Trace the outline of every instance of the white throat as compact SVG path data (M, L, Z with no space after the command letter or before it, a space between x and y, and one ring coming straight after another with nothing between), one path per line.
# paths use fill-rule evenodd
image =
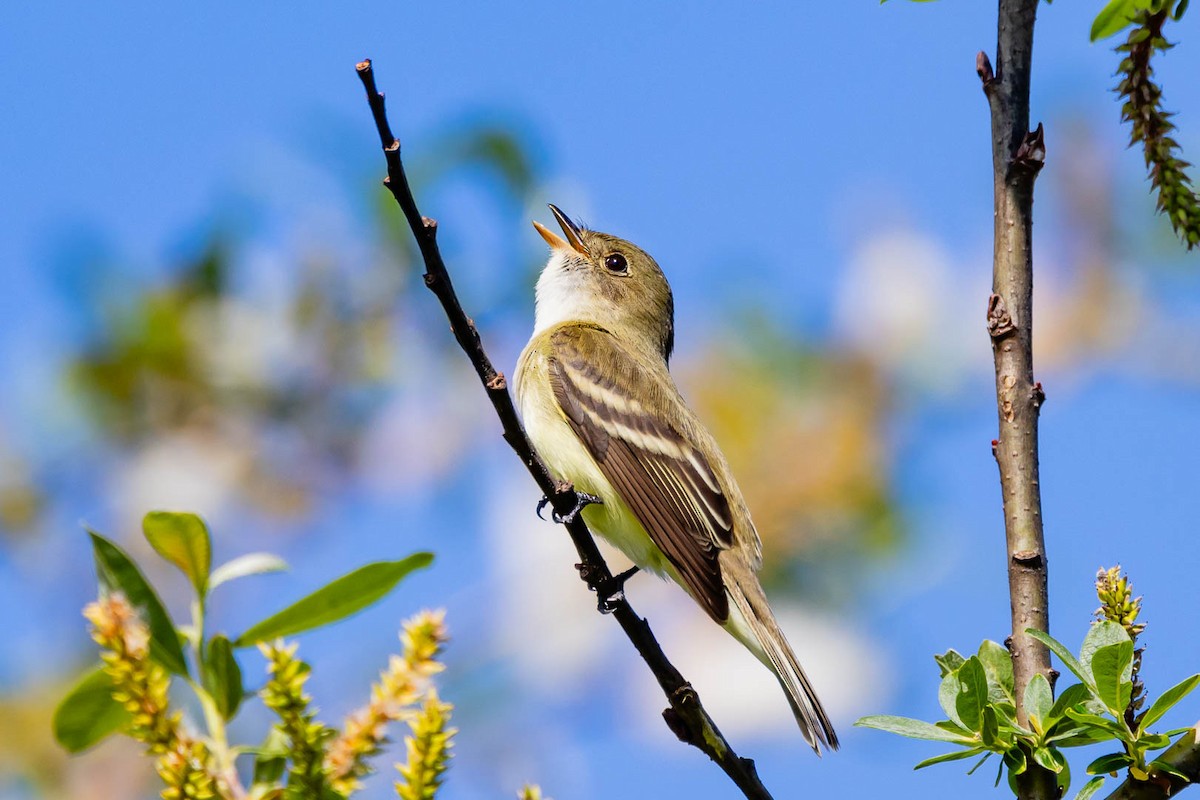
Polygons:
M567 268L568 254L556 249L542 272L536 285L535 322L534 331L535 335L562 323L595 321L593 309L589 305L590 290L586 284L585 267Z

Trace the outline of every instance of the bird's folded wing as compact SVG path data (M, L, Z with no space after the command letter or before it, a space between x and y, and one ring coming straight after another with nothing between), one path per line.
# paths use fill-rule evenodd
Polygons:
M667 376L655 376L644 371L609 332L594 328L574 327L554 334L548 366L553 393L572 428L589 450L605 476L639 520L654 543L671 562L692 594L715 620L723 623L728 615L728 604L717 554L733 543L733 520L729 505L713 470L702 453L685 438L666 404L678 397Z

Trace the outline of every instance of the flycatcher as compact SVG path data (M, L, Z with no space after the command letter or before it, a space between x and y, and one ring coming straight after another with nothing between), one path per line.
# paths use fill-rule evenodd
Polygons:
M819 755L822 745L836 750L838 739L815 692L778 625L756 575L762 560L760 540L740 491L717 444L684 401L667 369L674 342L673 296L665 276L652 257L628 241L578 226L556 207L550 207L566 239L534 221L534 226L551 247L551 256L537 283L535 330L516 367L516 393L527 434L552 473L599 500L580 511L588 525L625 553L639 567L672 578L713 618L776 674L805 738Z

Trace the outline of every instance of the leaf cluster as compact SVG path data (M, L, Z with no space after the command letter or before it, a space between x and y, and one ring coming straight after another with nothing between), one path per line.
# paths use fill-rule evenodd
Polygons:
M914 738L951 743L958 749L917 763L917 770L937 763L979 757L970 774L993 754L1002 757L996 781L1006 772L1015 795L1017 777L1027 770L1031 761L1055 774L1062 793L1070 786L1070 771L1064 749L1103 743L1117 744L1120 748L1092 761L1085 771L1093 776L1076 797L1084 800L1100 788L1105 776L1126 768L1135 779L1145 780L1151 773L1179 774L1151 754L1170 745L1169 733L1155 733L1149 729L1200 683L1200 674L1191 676L1165 692L1150 705L1134 727L1126 722L1125 713L1132 697L1134 644L1126 630L1118 622L1104 621L1092 626L1077 655L1049 635L1029 628L1026 633L1044 643L1079 681L1063 690L1056 700L1047 677L1035 674L1024 691L1023 706L1028 720L1018 722L1011 657L1003 646L985 639L976 655L965 658L953 649L935 658L942 674L938 701L948 718L935 723L895 716L879 715L861 718L856 724Z
M101 597L121 597L135 611L135 623L149 641L145 651L146 667L182 680L190 686L202 710L208 735L202 743L216 762L213 769L225 782L236 781L235 759L242 755L255 755L253 797L275 796L283 763L303 749L303 743L281 738L278 725L260 746L230 747L225 736L226 725L236 717L245 699L254 693L246 687L236 651L337 622L382 599L413 571L427 567L433 561L430 553L416 553L400 560L370 563L321 587L237 634L206 633L208 600L223 585L248 576L287 569L284 561L268 553L249 553L213 568L211 535L205 522L195 514L157 511L144 517L143 534L157 554L180 570L187 579L193 593L191 624L176 624L157 592L130 556L111 540L93 530L90 535ZM89 671L57 706L53 721L54 735L67 751L79 753L118 731L136 736L133 720L113 682L116 670L137 667L135 655L107 653L104 664ZM296 713L311 723L306 698L298 695ZM307 677L309 666L295 659L292 678Z

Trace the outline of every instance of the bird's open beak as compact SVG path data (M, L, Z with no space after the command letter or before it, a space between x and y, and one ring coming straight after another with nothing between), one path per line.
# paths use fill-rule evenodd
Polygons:
M589 255L588 251L582 241L579 228L559 208L552 204L548 204L567 240L565 240L538 222L533 222L534 227L550 246L555 249L572 249L585 256Z

